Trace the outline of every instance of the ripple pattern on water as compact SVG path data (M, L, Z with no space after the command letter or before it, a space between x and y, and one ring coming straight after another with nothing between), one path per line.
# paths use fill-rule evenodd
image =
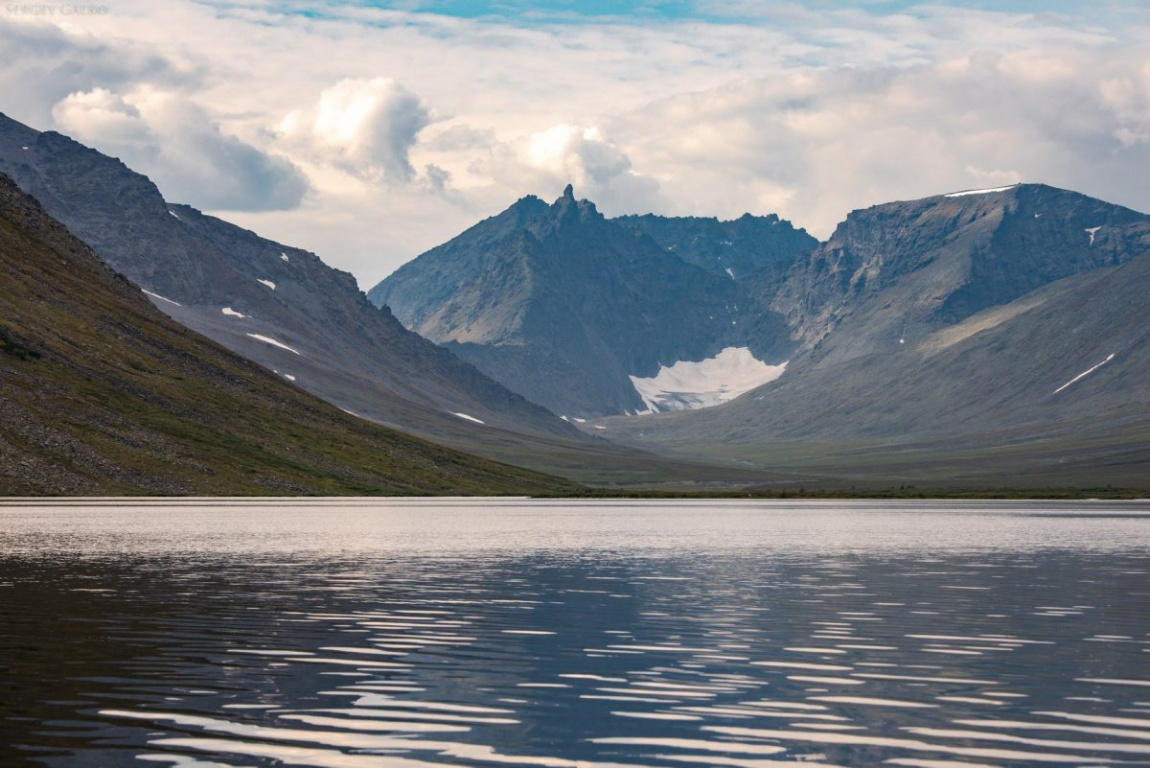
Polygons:
M423 507L425 547L363 542L372 526L387 530L391 507L357 507L326 540L298 515L320 515L324 506L285 509L283 525L242 519L237 527L269 543L257 552L235 546L227 508L197 511L204 535L156 544L150 518L134 540L129 525L84 547L84 526L93 537L101 525L88 520L64 531L82 510L29 511L0 537L0 665L0 751L40 765L327 766L519 765L552 768L643 766L903 765L930 768L988 765L1150 765L1150 677L1144 653L1150 646L1150 518L1126 507L1120 517L1087 516L1094 538L1070 547L1084 520L1063 510L989 510L992 526L968 505L954 511L968 528L1007 529L982 546L939 552L915 539L901 548L838 544L856 532L893 525L907 516L880 510L795 509L709 510L723 534L740 533L737 546L659 533L654 547L643 545L650 512L608 523L610 547L594 530L581 540L568 526L581 506L480 508L492 531L521 531L503 546L459 546L457 515L438 521ZM698 507L669 526L697 530ZM944 535L954 520L926 510ZM31 547L37 525L50 545ZM523 515L536 522L530 537L521 532ZM1046 525L1045 537L1015 528ZM828 544L814 547L820 520ZM780 533L796 539L792 548L778 544ZM108 516L142 514L133 506Z

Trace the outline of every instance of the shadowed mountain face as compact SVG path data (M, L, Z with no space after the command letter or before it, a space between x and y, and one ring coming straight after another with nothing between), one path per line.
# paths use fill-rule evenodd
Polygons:
M133 284L110 268L7 178L0 174L0 495L183 494L469 494L563 492L576 489L571 483L461 454L350 416L162 315Z
M687 453L711 453L792 471L811 471L830 476L941 484L1091 486L1145 487L1150 471L1150 330L1150 252L1119 266L1102 268L1059 281L1006 304L995 306L893 349L860 354L842 362L811 365L724 406L708 410L601 422L612 439Z
M939 196L917 201L890 203L851 213L830 238L794 268L770 304L785 317L802 349L813 351L806 364L828 365L871 353L893 349L994 306L1007 303L1056 280L1127 261L1150 247L1150 216L1074 193L1041 185L1020 185L987 192Z
M612 221L627 229L647 235L661 247L687 263L696 265L716 275L739 279L755 273L778 274L787 271L798 258L806 256L819 244L810 234L773 214L761 217L746 214L736 220L722 221L712 218L686 217L666 217L649 214L640 216L622 216Z
M387 310L371 306L350 275L328 267L314 254L275 243L186 206L167 204L151 181L114 160L54 132L39 133L0 115L0 168L110 264L150 293L156 306L169 316L349 411L420 435L449 440L482 450L483 430L580 441L579 433L544 409L511 392L448 352L404 329Z
M656 484L679 481L744 485L761 482L768 472L676 461L590 437L488 377L447 350L405 329L386 309L375 308L357 288L352 276L324 265L316 255L273 242L188 207L166 203L152 183L119 162L53 132L40 133L0 115L0 171L10 173L19 186L115 268L151 293L151 302L166 315L278 374L282 379L351 412L469 453L593 483Z
M623 221L606 220L589 201L577 201L570 187L552 206L531 196L404 266L368 293L374 304L390 307L406 326L454 351L509 387L559 413L580 417L641 411L650 407L630 379L652 377L678 362L710 359L729 347L749 347L759 361L782 363L792 346L780 317L768 310L754 309L735 272L758 266L780 272L775 265L790 263L809 237L774 219L721 223L705 220L672 221L649 217ZM710 252L697 232L741 239L728 261ZM687 241L685 261L673 246L680 237Z
M1059 478L1061 469L1077 467L1077 480L1089 480L1091 468L1124 482L1145 467L1150 359L1145 359L1150 216L1043 184L1015 186L880 205L852 213L822 245L773 217L725 222L643 216L608 221L569 194L550 207L532 197L407 265L371 293L374 301L392 303L401 320L435 340L452 345L521 392L550 386L546 401L565 408L578 401L592 414L633 412L627 382L642 396L655 386L707 389L701 378L731 375L715 361L740 359L727 347L749 348L759 360L788 363L784 373L727 404L715 397L684 398L686 412L604 419L593 425L599 435L630 444L688 455L724 456L757 465L837 477L881 465L887 477L932 477L936 482L1014 472L1042 483ZM605 390L607 379L619 396L590 403L584 392ZM688 370L672 362L711 359ZM1064 389L1057 389L1089 369L1090 373Z
M686 452L712 452L794 471L804 467L831 474L886 473L887 477L998 482L1005 477L1030 477L1034 483L1070 484L1109 481L1136 485L1150 468L1150 351L1150 216L1038 184L991 192L884 205L852 214L831 239L793 269L771 304L788 318L801 349L784 376L726 405L696 412L605 422L601 431L613 439Z

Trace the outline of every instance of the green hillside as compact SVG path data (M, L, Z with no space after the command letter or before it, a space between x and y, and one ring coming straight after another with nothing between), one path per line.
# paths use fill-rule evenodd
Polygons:
M136 287L109 268L7 178L0 176L0 495L201 494L205 495L298 494L523 494L577 491L574 483L454 452L376 425L343 412L172 321L155 309Z

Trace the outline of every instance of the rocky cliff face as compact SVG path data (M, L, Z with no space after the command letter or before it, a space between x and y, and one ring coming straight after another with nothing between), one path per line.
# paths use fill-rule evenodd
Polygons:
M1104 267L1058 281L892 348L789 370L788 375L733 402L707 410L600 422L601 432L616 441L701 453L719 453L753 463L768 462L777 469L816 471L866 482L879 478L930 485L1100 486L1107 484L1143 488L1150 465L1150 327L1150 245L1147 252L1116 267Z
M1144 251L1150 235L1150 217L1075 193L1040 185L1019 185L992 191L939 196L916 201L884 204L850 214L828 241L795 266L770 304L786 318L801 349L812 352L807 364L831 364L870 353L892 349L964 319L981 310L1009 302L1053 281L1102 267L1121 264Z
M114 160L54 132L39 133L0 115L0 168L114 267L150 293L156 306L168 315L347 410L426 436L447 440L481 428L456 414L466 414L490 429L579 440L578 433L555 416L506 389L454 355L406 330L387 310L374 307L359 290L351 275L328 267L315 254L278 244L185 206L168 204L149 180Z
M1134 448L1150 431L1144 382L1150 363L1144 356L1150 216L1045 185L1018 185L880 205L850 214L827 242L820 244L772 217L724 222L644 216L608 221L569 194L550 207L531 198L405 267L372 293L375 300L392 302L402 318L433 338L460 349L510 386L545 391L546 402L579 415L635 412L623 375L645 397L656 390L691 389L665 398L707 407L686 412L603 419L592 425L598 435L638 446L758 462L779 460L775 444L837 446L845 458L830 473L865 465L872 450L890 453L888 466L899 467L898 445L912 445L939 477L955 477L950 446L966 445L963 461L995 456L1016 444L1031 476L1051 479L1051 461L1130 468L1147 458ZM729 403L701 378L755 381L757 361L729 348L751 349L759 360L788 364L782 374ZM615 398L578 401L571 391L609 391ZM1085 371L1092 372L1067 388L1055 391Z
M799 349L784 376L728 404L705 410L599 423L601 433L616 440L683 451L713 452L785 468L797 453L824 457L819 470L865 478L867 470L954 483L956 478L1027 477L1037 484L1130 483L1150 466L1150 392L1143 383L1150 374L1150 325L1150 216L1070 192L1039 185L1022 185L990 191L887 204L851 214L832 237L793 268L770 301L786 318Z
M700 267L716 275L739 279L766 270L771 273L788 270L798 258L805 256L818 245L818 241L802 229L797 229L790 223L773 214L759 217L748 214L731 221L697 217L666 217L649 214L640 216L623 216L613 220L623 228L647 235L661 247L686 262Z
M445 345L509 387L559 413L581 418L645 410L649 406L632 385L630 377L650 377L680 361L700 361L717 355L723 348L748 346L748 326L769 323L774 313L753 310L741 284L717 261L704 268L706 250L698 246L687 261L643 231L664 229L658 221L620 223L604 218L590 201L576 200L570 187L552 206L530 197L412 261L371 291L368 297L380 306L390 306L401 321L429 339ZM746 243L737 266L750 268L756 259L771 262L787 259L804 239L788 226L766 222L761 228L778 234L779 243L755 250ZM784 360L790 343L785 333L765 334L756 335L752 349L769 363Z

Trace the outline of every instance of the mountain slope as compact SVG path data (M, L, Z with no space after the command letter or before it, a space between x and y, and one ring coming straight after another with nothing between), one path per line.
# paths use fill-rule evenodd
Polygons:
M779 271L789 269L798 258L805 256L818 245L818 241L804 230L794 228L792 224L773 214L761 217L745 214L736 220L724 221L713 218L689 217L667 217L648 214L618 217L612 221L627 229L647 235L661 247L687 263L696 265L717 275L737 279L766 270Z
M797 336L806 347L780 379L726 405L703 411L600 423L609 438L679 452L726 456L784 470L952 482L1028 481L1049 484L1108 482L1134 484L1150 470L1150 314L1150 217L1061 190L1026 186L968 198L938 198L880 207L857 214L809 262L780 296L794 296Z
M562 414L578 417L641 411L658 405L641 393L632 379L652 379L677 363L712 359L728 348L748 348L761 368L785 360L791 343L780 318L772 312L753 311L740 284L723 266L696 248L688 262L647 234L646 229L664 236L662 221L644 219L621 223L605 219L588 200L577 201L570 186L552 206L531 196L409 263L369 292L372 302L390 307L404 324L433 341L443 344L510 388ZM769 221L760 228L768 238L762 249L771 263L794 259L806 235ZM753 265L754 250L743 248L739 269ZM748 335L748 322L760 330ZM705 223L691 222L690 227L709 227Z
M294 380L302 387L357 414L418 434L482 450L483 442L507 441L506 435L488 436L486 432L507 432L580 442L584 438L554 415L511 392L452 355L403 328L388 311L375 308L364 298L351 275L329 268L313 254L278 244L184 206L168 205L150 181L116 161L54 132L39 133L0 115L0 168L116 269L150 292L158 309L229 348Z
M915 201L890 203L851 213L829 240L792 269L771 303L787 320L801 349L812 353L798 365L830 365L872 352L889 351L989 307L1005 304L1056 280L1125 262L1150 246L1150 216L1068 191L1029 183L993 190L942 195Z
M457 453L352 417L174 322L155 309L132 283L114 272L5 176L0 176L0 495L153 494L470 494L563 492L577 489L569 482Z

